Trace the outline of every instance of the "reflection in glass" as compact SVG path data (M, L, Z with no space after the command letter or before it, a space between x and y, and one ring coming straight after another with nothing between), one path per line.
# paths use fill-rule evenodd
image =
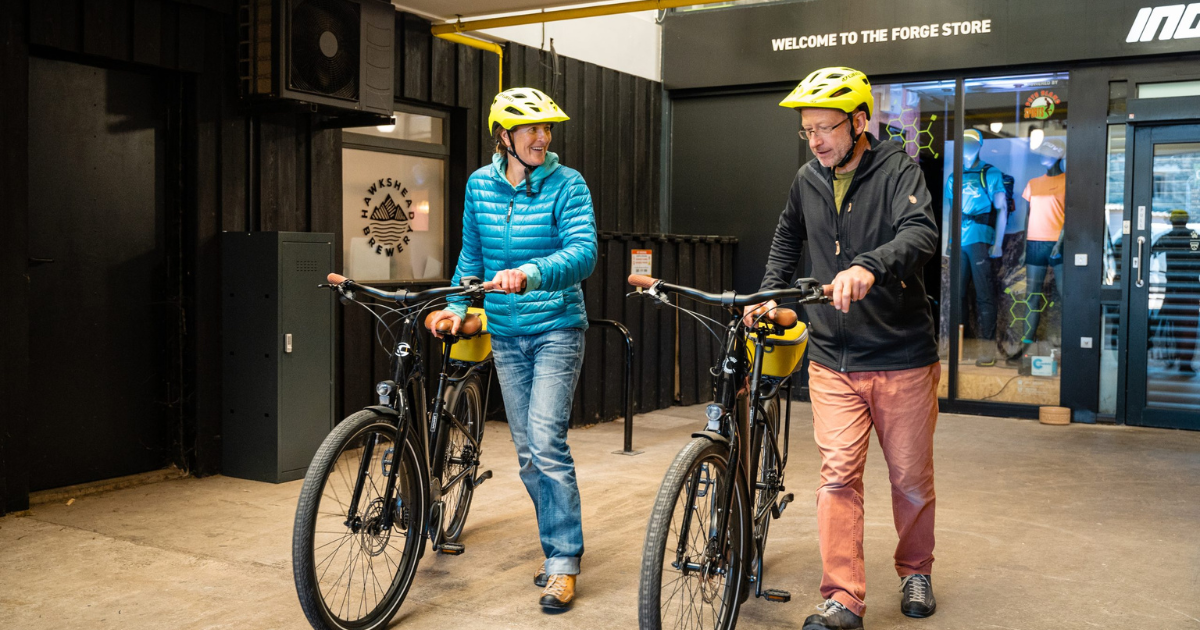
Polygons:
M1153 165L1152 236L1148 269L1150 322L1147 379L1147 405L1159 409L1200 410L1200 380L1196 379L1195 358L1197 329L1200 324L1200 143L1155 144Z
M436 144L443 144L443 119L435 117L398 111L394 112L395 124L378 126L346 128L345 132L395 139Z
M357 280L400 281L444 278L444 217L445 161L438 159L343 148L343 190L344 274Z
M1126 124L1108 126L1105 202L1104 208L1107 228L1105 235L1102 283L1108 286L1118 286L1120 281L1121 244L1123 240L1124 224L1123 218L1124 206Z
M1120 306L1116 304L1107 304L1102 306L1102 342L1100 346L1100 364L1098 413L1104 415L1112 416L1116 414L1118 384L1118 373L1119 363L1118 359L1120 326Z
M892 140L902 144L905 151L917 161L929 187L935 216L943 216L942 173L954 153L946 141L952 136L954 127L955 81L941 81L884 85L876 85L872 88L876 107L867 129L880 140ZM932 262L926 271L925 284L931 294L938 295L936 287L941 286L941 296L948 295L948 258L942 257L940 281ZM935 308L938 335L939 351L944 361L949 358L948 315L946 311ZM944 365L939 390L939 397L948 397L948 370ZM930 277L930 268L935 275Z
M947 160L943 174L945 225L950 226L954 195L961 195L960 231L943 230L948 241L945 254L958 256L960 296L958 398L1044 405L1058 405L1061 337L1061 289L1065 211L1066 142L1068 89L1066 73L966 80L964 135L962 139L963 182L954 181L954 164ZM943 316L949 315L949 291L944 294ZM953 140L945 145L948 155L954 151Z

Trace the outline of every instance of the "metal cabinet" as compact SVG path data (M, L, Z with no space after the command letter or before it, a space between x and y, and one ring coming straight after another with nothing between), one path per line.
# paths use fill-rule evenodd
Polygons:
M317 449L334 424L334 300L331 291L317 287L334 267L334 235L321 233L266 232L246 233L226 232L222 236L223 390L222 473L229 476L277 483L302 478Z

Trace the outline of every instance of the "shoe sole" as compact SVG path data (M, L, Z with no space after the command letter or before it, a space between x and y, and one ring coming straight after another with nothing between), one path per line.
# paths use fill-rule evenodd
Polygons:
M573 599L571 602L561 603L556 603L538 602L545 612L561 612L569 609L573 603Z
M936 611L936 605L929 612L924 614L920 613L907 611L902 609L902 613L906 616L910 618L926 618L932 616Z

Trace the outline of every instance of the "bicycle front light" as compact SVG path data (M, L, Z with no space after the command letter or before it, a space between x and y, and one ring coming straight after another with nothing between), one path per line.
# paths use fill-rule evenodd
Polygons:
M380 405L388 405L395 386L391 381L381 381L376 386L376 391Z
M720 419L724 416L725 410L723 406L714 402L706 407L706 415L709 421L707 428L710 431L720 431Z

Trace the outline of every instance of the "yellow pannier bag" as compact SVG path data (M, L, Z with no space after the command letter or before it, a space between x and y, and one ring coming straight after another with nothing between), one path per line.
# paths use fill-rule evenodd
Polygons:
M479 362L488 358L491 353L490 336L487 332L487 317L483 308L470 307L467 314L475 314L479 316L483 325L481 332L473 338L458 341L451 347L451 359L466 362Z
M767 339L762 369L762 375L782 378L790 376L800 368L808 339L807 328L803 322L798 322L794 327L786 331L781 335L771 335ZM750 360L752 365L757 344L754 335L749 335L747 341L747 347Z

